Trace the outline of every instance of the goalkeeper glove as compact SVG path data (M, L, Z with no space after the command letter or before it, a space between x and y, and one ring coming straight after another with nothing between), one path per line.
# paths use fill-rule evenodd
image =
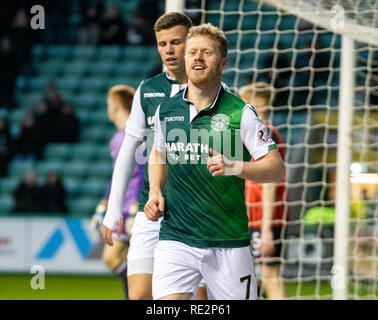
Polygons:
M97 207L93 216L91 220L91 227L92 231L98 235L100 239L102 236L102 228L103 222L105 215L107 207L107 202L103 200L102 200Z
M125 223L125 230L128 235L131 236L131 230L135 220L135 217L138 211L139 203L137 200L132 206L131 204L129 211L129 215Z

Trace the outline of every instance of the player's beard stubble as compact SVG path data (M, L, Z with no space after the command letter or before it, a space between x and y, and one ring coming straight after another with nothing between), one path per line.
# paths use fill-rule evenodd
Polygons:
M222 59L220 59L220 61L216 64L211 65L213 66L207 66L207 68L204 73L200 75L196 75L194 70L190 69L188 74L188 78L194 85L198 86L204 84L209 84L214 82L220 80L222 71Z

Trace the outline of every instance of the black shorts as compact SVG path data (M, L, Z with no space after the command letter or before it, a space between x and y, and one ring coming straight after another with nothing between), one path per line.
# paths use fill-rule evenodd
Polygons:
M282 227L277 227L273 228L272 227L274 246L274 251L272 255L268 257L260 257L260 248L261 228L249 228L250 237L252 252L256 262L273 263L280 263L280 259L282 255L282 238L283 240L282 231Z

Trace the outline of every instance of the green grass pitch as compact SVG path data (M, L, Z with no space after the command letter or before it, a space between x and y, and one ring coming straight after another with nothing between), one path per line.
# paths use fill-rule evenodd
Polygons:
M45 289L32 289L31 284L31 280L34 274L0 274L0 300L67 300L124 300L122 284L119 278L115 276L57 275L46 275L45 282ZM286 288L289 299L295 299L298 292L304 296L316 295L317 287L314 283L304 283L298 288L297 284L286 283ZM327 289L327 285L320 286L320 294L331 294L331 289Z
M34 274L0 274L0 300L53 300L120 300L124 299L122 284L120 279L115 276L95 276L73 275L46 275L45 280L45 289L32 289L31 284L31 280Z
M45 280L45 289L32 289L31 285L31 281L34 274L0 274L0 300L124 300L124 295L121 281L117 276L89 275L55 275L47 274ZM297 283L287 282L285 283L287 298L292 300L301 299L306 299L310 300L315 299L323 300L328 299L332 299L332 291L329 281L321 281L317 282L307 282ZM367 293L366 289L359 292L359 296L363 299Z

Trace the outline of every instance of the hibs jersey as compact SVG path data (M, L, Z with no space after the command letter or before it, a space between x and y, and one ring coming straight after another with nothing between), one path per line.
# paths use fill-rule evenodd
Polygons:
M160 240L172 240L182 242L193 247L220 247L227 248L248 246L250 242L248 231L248 217L246 211L244 191L245 187L244 179L233 176L221 176L213 177L207 169L207 162L209 155L209 147L222 154L231 160L251 161L251 155L255 160L267 154L269 150L277 147L271 139L265 127L252 106L245 104L241 99L224 88L220 87L217 97L211 106L199 112L185 97L186 89L170 99L164 100L157 110L155 118L155 128L156 132L155 147L160 152L167 152L167 184L164 191L165 205L164 218L161 225Z
M145 140L144 146L146 149L144 153L145 166L144 171L144 188L141 190L139 198L139 211L143 211L145 203L147 202L149 193L148 166L148 162L147 162L153 141L153 134L154 118L157 108L164 98L173 96L179 92L182 87L174 78L169 77L167 73L165 72L143 81L138 88L135 94L131 113L126 125L126 133L141 140Z

